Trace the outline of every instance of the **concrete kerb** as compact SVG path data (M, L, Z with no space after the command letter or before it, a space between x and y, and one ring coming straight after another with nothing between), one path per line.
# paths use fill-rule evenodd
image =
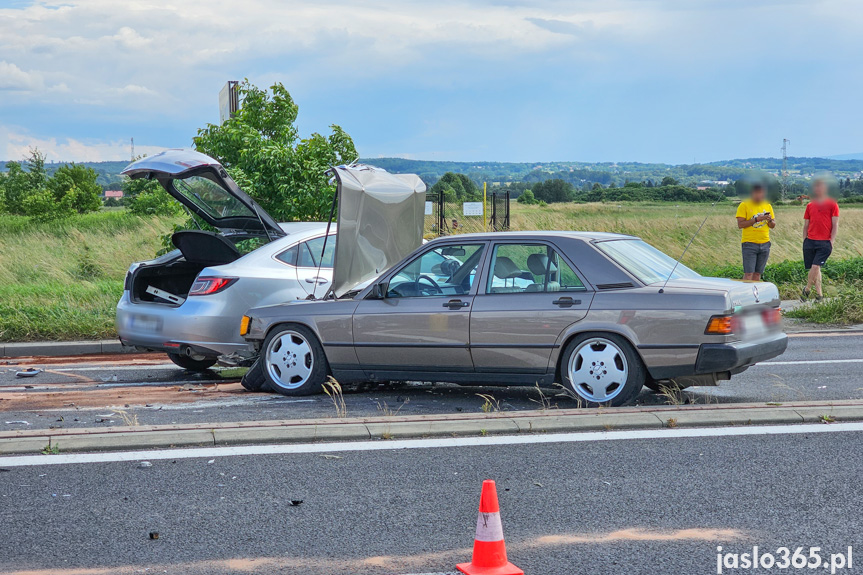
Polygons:
M78 341L42 342L0 343L0 357L16 358L21 357L60 357L65 356L131 353L137 351L135 347L125 346L117 340L102 340L98 341Z
M863 401L817 402L776 405L759 404L695 406L667 406L643 408L549 410L529 412L502 412L487 414L465 414L302 420L257 421L111 428L0 431L0 455L38 453L47 448L65 452L72 452L274 443L301 443L339 441L531 433L549 433L635 429L652 429L664 427L703 427L782 424L863 420Z

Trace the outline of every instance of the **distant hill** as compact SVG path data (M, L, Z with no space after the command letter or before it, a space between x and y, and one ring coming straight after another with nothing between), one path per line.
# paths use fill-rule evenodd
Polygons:
M434 184L446 172L464 173L477 183L502 184L514 182L535 182L555 178L565 179L580 188L593 183L622 185L628 181L652 181L656 184L668 175L684 184L691 185L704 181L729 181L739 179L752 170L761 170L776 173L781 169L781 158L755 158L737 159L698 164L673 164L628 162L533 162L529 163L491 162L459 162L418 160L399 158L366 158L359 161L383 168L394 173L416 173L429 185ZM851 154L847 157L822 158L792 157L787 160L793 177L804 176L822 171L831 171L838 176L854 178L863 171L863 154ZM125 161L116 162L82 162L83 165L93 168L99 176L97 181L105 188L119 185L121 178L119 174L129 163ZM62 163L46 165L49 174L53 173ZM6 162L1 162L0 171L4 171Z
M834 160L863 160L863 152L859 153L830 156L827 158Z

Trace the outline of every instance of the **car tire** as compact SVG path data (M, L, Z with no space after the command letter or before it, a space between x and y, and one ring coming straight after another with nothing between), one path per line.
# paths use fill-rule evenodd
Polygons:
M259 360L267 386L272 390L283 395L293 396L310 395L322 392L322 386L329 372L329 366L321 344L315 334L307 327L296 324L283 324L272 329L263 343Z
M217 358L194 359L185 355L171 353L167 353L168 357L173 363L182 368L190 371L201 372L205 371L211 367L217 362Z
M616 407L632 403L647 381L647 373L640 357L630 343L624 338L615 334L597 332L581 334L572 339L565 348L561 358L560 368L562 383L580 404L587 407L609 406Z
M254 362L254 363L244 375L241 380L241 385L249 391L254 392L263 391L267 384L260 358Z

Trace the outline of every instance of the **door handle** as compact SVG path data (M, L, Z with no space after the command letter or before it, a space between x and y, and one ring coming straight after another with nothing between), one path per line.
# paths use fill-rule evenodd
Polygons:
M317 276L313 277L305 278L306 283L326 283L328 282L327 278L325 278L320 276Z
M457 309L464 308L469 306L469 302L465 302L461 300L455 299L442 304L442 306L448 308L452 310Z
M573 305L580 305L582 300L574 300L569 297L563 297L552 302L555 305L562 307L570 307Z

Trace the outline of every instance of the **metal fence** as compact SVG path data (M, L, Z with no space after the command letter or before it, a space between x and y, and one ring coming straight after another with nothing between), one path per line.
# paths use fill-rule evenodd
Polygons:
M482 201L475 202L456 200L447 200L443 193L433 194L427 192L426 199L424 236L428 238L449 235L490 231L501 231L508 230L510 226L510 195L508 191L491 193L484 206Z

